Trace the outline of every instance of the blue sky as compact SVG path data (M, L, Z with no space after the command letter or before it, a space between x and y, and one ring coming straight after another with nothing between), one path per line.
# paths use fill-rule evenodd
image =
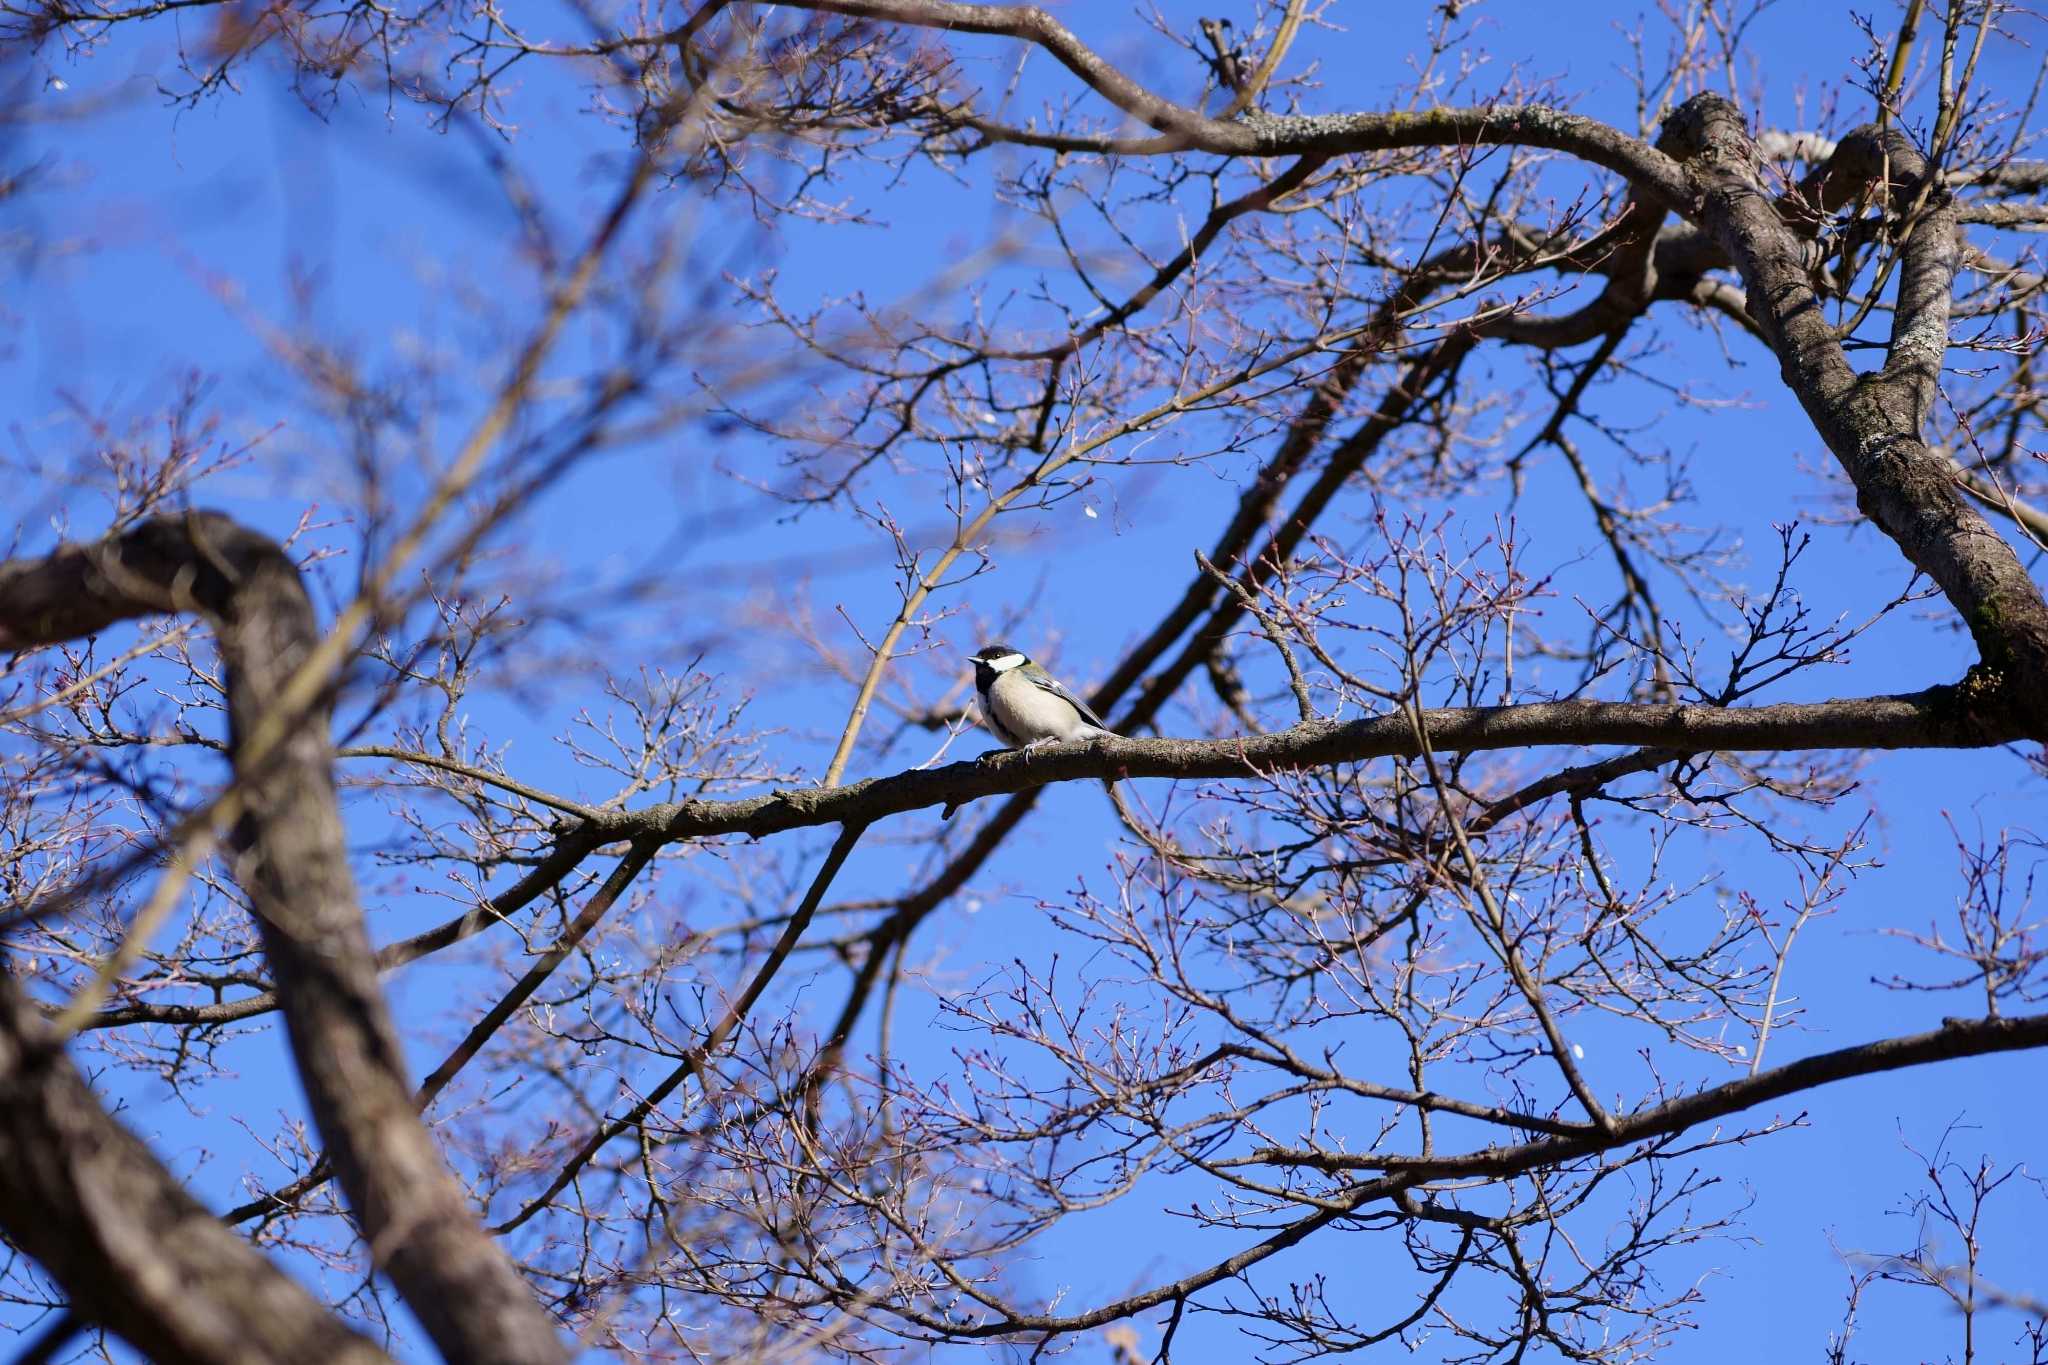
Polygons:
M226 440L262 439L246 462L205 489L206 500L283 533L306 503L341 497L331 442L264 334L269 327L306 323L376 372L447 361L434 391L444 454L496 372L462 349L532 314L533 281L472 152L410 108L352 95L315 117L262 66L235 92L176 109L156 91L179 31L163 25L121 36L85 61L48 50L15 68L38 120L13 130L10 160L42 160L43 179L0 218L40 242L0 297L0 403L29 544L46 544L52 508L89 534L104 505L33 481L82 441L78 411L140 421L195 372ZM820 622L883 626L896 600L871 528L822 513L783 517L729 476L769 468L775 449L744 432L688 430L608 455L564 483L507 539L506 553L597 585L665 564L672 582L703 578L701 607L649 620L624 607L581 625L608 638L619 662L676 665L694 657L751 705L779 764L821 772L851 689L758 634L750 602L724 598L720 567L770 562ZM1750 1201L1735 1237L1679 1249L1666 1265L1669 1286L1703 1280L1708 1298L1665 1360L1816 1359L1841 1315L1846 1251L1896 1251L1911 1238L1895 1208L1920 1185L1906 1141L1928 1150L1954 1121L1951 1154L2040 1164L2041 1059L2022 1054L1842 1084L1801 1099L1807 1125L1712 1159L1722 1208ZM1967 832L2041 823L2042 786L2017 757L1983 753L1886 755L1868 769L1862 796L1814 824L1836 830L1873 808L1874 869L1803 939L1789 979L1812 1026L1774 1041L1777 1060L1921 1027L1971 1002L1888 992L1873 983L1914 961L1885 928L1919 928L1952 911L1958 887L1950 819ZM1754 344L1718 338L1672 322L1670 361L1736 404L1704 413L1637 392L1611 408L1690 456L1698 522L1726 522L1739 533L1752 579L1773 569L1771 523L1804 517L1817 537L1804 589L1820 616L1866 612L1905 584L1899 559L1870 529L1829 523L1841 502L1819 473L1826 456ZM1039 518L960 604L983 618L1035 601L1026 647L1078 683L1100 676L1181 589L1191 548L1212 542L1246 466L1223 461L1215 478L1120 476ZM917 168L896 181L857 174L846 187L876 224L758 232L730 200L710 206L690 262L708 273L777 271L785 298L908 297L945 261L1013 220L982 188ZM962 980L1069 951L1037 905L1103 879L1114 837L1098 791L1054 791L1022 835L930 929L922 946ZM1158 1193L1051 1235L1019 1282L1087 1304L1235 1249L1160 1215ZM209 1199L231 1199L247 1148L222 1120L238 1107L295 1112L278 1040L266 1034L235 1045L239 1080L219 1085L196 1114L119 1072L105 1082ZM1581 110L1631 124L1626 46L1603 4L1499 4L1487 9L1494 63L1583 94ZM513 152L569 223L606 193L621 139L585 112L575 84L538 74L521 93ZM1769 117L1799 127L1861 48L1849 6L1793 3L1766 12L1754 36ZM1850 663L1781 688L1779 698L1911 689L1958 676L1969 655L1944 623L1903 615L1858 643ZM478 699L477 723L509 748L512 772L546 787L602 796L549 742L596 690L573 677ZM1418 19L1378 32L1379 7L1352 3L1297 48L1323 58L1316 108L1372 107L1422 30ZM1591 581L1595 528L1554 468L1538 471L1516 511L1527 551L1566 587ZM1928 1292L1879 1287L1864 1300L1861 1342L1871 1360L1941 1359L1957 1350L1955 1325ZM2040 1190L2013 1186L1988 1216L1988 1278L2019 1291L2048 1286ZM394 977L391 996L424 1068L440 1056L448 997L482 989L480 958L457 958ZM1363 1238L1322 1238L1274 1270L1275 1280L1321 1271L1359 1295L1398 1285ZM1066 5L1062 18L1155 76L1162 48L1121 7ZM1784 875L1756 848L1734 839L1689 853L1681 872L1782 892ZM847 873L849 894L902 885L906 849L868 845ZM1244 1358L1221 1323L1192 1320L1174 1357L1196 1365ZM401 894L375 901L381 938L416 928L423 903ZM856 757L856 776L923 760L924 736ZM937 524L943 510L907 484L895 509L909 526ZM1595 1041L1588 1067L1622 1087L1641 1075L1632 1056L1602 1057ZM2004 50L1986 84L2023 90L2028 54ZM941 1065L950 1039L906 1026L906 1047ZM1502 496L1479 490L1465 524L1483 537ZM936 695L946 659L921 657L901 665ZM351 588L352 559L323 567L329 604ZM1990 1319L1991 1358L2008 1358L2017 1318ZM1171 242L1183 206L1137 226ZM1492 360L1504 389L1528 383L1519 360ZM939 632L957 650L978 644L965 618ZM367 845L386 833L363 805L355 833ZM569 364L606 344L595 332L572 343Z

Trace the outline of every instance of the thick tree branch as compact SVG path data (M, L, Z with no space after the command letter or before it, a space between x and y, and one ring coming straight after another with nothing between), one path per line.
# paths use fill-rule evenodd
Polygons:
M333 780L329 693L318 696L302 721L277 740L250 746L322 637L296 567L276 544L216 513L157 518L101 542L63 547L41 560L0 564L0 646L14 648L75 638L123 619L164 612L198 612L215 626L226 668L231 747L243 812L231 834L235 874L251 901L312 1113L373 1255L444 1354L451 1359L549 1363L567 1359L554 1325L494 1240L485 1233L414 1110L402 1053L378 987L377 970L348 864Z
M946 31L1016 38L1045 50L1094 91L1126 114L1163 134L1153 143L1125 145L1118 150L1161 152L1188 150L1247 156L1324 156L1412 147L1473 144L1522 145L1564 151L1623 175L1669 208L1681 208L1689 197L1685 178L1671 158L1598 120L1540 105L1432 109L1420 112L1271 116L1248 110L1242 120L1216 119L1155 94L1102 57L1045 10L1032 6L949 3L945 0L795 0L789 7Z
M1722 245L1744 279L1749 309L1781 363L1782 375L1855 485L1858 506L1943 591L1967 625L1992 676L2007 681L2000 694L2027 715L2026 727L2037 730L2048 711L2048 606L2012 549L1958 491L1948 460L1927 446L1920 432L1947 339L1946 279L1953 271L1953 222L1938 214L1913 234L1926 239L1910 257L1891 360L1882 374L1857 375L1825 317L1808 275L1805 250L1757 183L1757 153L1737 108L1719 95L1703 94L1687 102L1668 119L1666 134L1698 189L1697 218Z
M11 1244L36 1259L70 1297L72 1313L118 1334L150 1359L176 1365L297 1365L312 1360L364 1365L390 1358L334 1318L299 1285L196 1201L140 1140L109 1116L63 1049L62 1040L11 977L0 971L0 1220Z
M983 759L870 779L840 787L783 790L742 800L667 803L605 815L595 834L609 841L655 836L671 840L733 834L759 837L798 828L848 822L866 823L899 814L1069 781L1138 778L1217 779L1263 777L1280 771L1419 755L1421 747L1406 715L1390 714L1345 722L1316 721L1266 735L1208 740L1118 738L991 754ZM1425 709L1418 714L1430 750L1439 754L1557 746L1630 745L1678 755L1703 752L1983 747L2042 736L2018 725L2003 699L1974 686L1941 686L1914 694L1746 707L1561 700L1499 707Z

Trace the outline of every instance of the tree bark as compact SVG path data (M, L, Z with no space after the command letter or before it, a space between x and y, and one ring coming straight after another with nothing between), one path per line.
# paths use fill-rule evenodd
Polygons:
M1971 632L1982 659L1971 685L1981 706L2010 706L2035 734L2048 716L2048 607L2013 549L1961 494L1947 458L1928 448L1920 433L1936 387L1947 342L1951 289L1957 256L1955 215L1945 189L1934 189L1927 212L1903 247L1896 315L1886 365L1864 375L1854 371L1810 281L1806 248L1759 184L1757 151L1738 108L1710 92L1688 100L1666 120L1666 145L1682 162L1697 191L1696 219L1720 243L1747 287L1747 307L1778 359L1784 379L1853 483L1859 508L1944 592Z
M295 565L276 543L218 514L199 512L154 519L96 543L63 547L44 559L0 566L0 647L19 648L87 635L122 619L166 612L198 612L214 625L226 667L231 748L243 812L231 831L235 876L250 897L310 1108L371 1253L446 1358L506 1365L548 1365L568 1359L554 1323L500 1247L483 1229L415 1111L402 1053L378 986L377 968L348 865L334 785L328 686L299 717L277 714L288 683L319 640L314 611ZM90 1285L64 1282L90 1313Z
M310 1294L193 1198L138 1138L108 1115L36 1008L10 976L0 974L0 1221L13 1245L34 1258L69 1294L73 1314L111 1329L151 1360L179 1365L296 1365L316 1361L369 1365L390 1357L332 1317Z

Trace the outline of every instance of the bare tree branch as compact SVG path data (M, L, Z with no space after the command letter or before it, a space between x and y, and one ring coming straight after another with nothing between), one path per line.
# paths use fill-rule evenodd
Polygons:
M13 649L78 637L130 617L168 612L201 613L215 626L229 671L228 704L243 812L231 833L237 877L250 896L314 1115L372 1252L437 1342L452 1358L547 1362L567 1359L554 1328L504 1254L482 1229L413 1109L401 1050L388 1019L347 860L334 791L327 700L317 700L301 723L248 764L243 751L321 637L296 567L274 543L214 514L155 519L106 541L61 549L44 559L0 565L0 644Z

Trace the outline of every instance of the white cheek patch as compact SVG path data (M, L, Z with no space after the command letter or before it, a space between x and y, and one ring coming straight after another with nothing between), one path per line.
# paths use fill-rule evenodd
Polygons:
M989 667L998 672L1003 672L1017 667L1026 662L1026 656L1016 653L1012 653L993 658L985 661Z

